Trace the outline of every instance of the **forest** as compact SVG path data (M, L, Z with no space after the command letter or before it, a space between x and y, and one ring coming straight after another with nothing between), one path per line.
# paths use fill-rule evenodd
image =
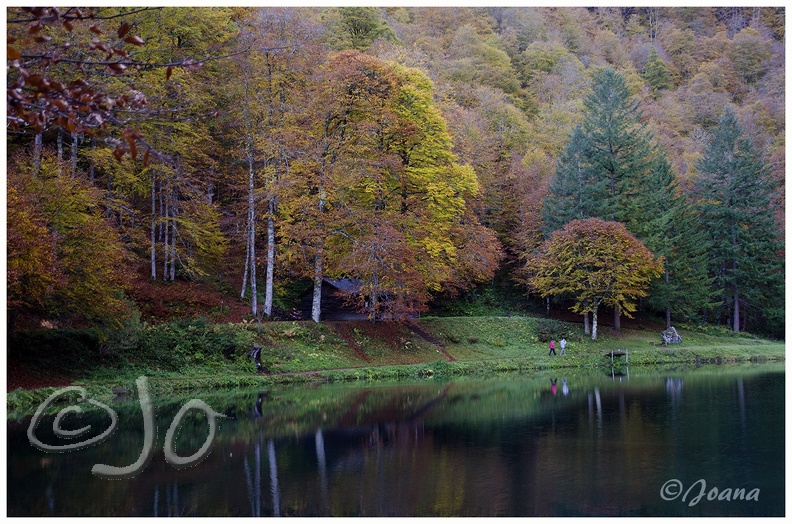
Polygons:
M312 318L318 321L321 283L327 277L359 280L360 292L346 300L372 319L403 319L431 311L437 303L471 296L482 289L515 290L526 305L569 308L587 322L607 309L617 329L622 315L657 318L661 323L701 322L780 338L784 336L785 11L783 7L498 8L336 7L310 8L199 7L25 8L7 7L7 310L9 331L34 327L120 327L128 317L154 322L189 313L167 308L185 288L219 299L205 305L220 315L244 309L245 319L285 318L301 296L314 288Z

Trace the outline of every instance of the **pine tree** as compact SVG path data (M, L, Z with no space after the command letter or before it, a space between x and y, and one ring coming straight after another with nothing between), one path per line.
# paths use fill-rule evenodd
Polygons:
M550 186L550 195L545 201L545 217L548 233L559 228L572 219L592 217L625 223L638 222L643 219L630 215L640 209L635 206L633 198L647 189L642 186L654 167L658 154L646 126L640 122L641 114L638 104L631 96L624 77L609 67L595 76L591 91L584 100L585 114L583 122L573 133L564 152L559 158L556 175ZM655 210L642 209L642 213L650 213Z
M655 47L653 45L643 70L643 77L649 84L652 87L655 98L659 97L659 91L673 87L673 80L669 68L660 58Z
M710 242L696 221L695 214L685 196L678 193L674 174L665 153L658 150L647 175L639 180L633 180L627 213L628 218L627 228L654 253L665 258L666 263L662 277L652 283L647 306L665 313L667 327L671 327L671 310L684 317L688 317L707 307L711 307L716 300L711 287L712 279L708 276L706 254Z
M647 240L647 247L652 244L654 253L665 257L664 273L660 279L653 281L649 290L648 307L665 313L666 327L672 326L672 312L682 319L691 319L700 311L718 306L717 293L712 286L713 279L708 273L709 237L700 225L700 216L685 196L674 197L673 211L664 227L660 243L653 239Z
M711 239L710 268L726 309L727 321L734 331L744 330L747 312L755 318L782 319L784 291L783 262L780 253L783 248L773 207L774 181L769 177L770 168L762 159L749 138L745 136L736 116L728 107L716 127L700 161L696 165L698 173L694 183L700 198L698 206L703 218L703 223ZM766 326L772 329L779 326Z
M655 152L649 131L640 121L641 115L638 101L632 98L624 77L609 67L595 76L591 91L584 100L586 114L582 126L586 146L585 154L596 181L607 184L608 196L602 204L600 218L626 223L629 219L628 212L630 203L631 191L650 170Z
M709 303L708 294L699 292L707 286L704 266L695 267L684 281L677 282L677 276L684 273L677 267L687 259L699 261L696 254L684 249L686 240L671 230L671 224L682 221L682 204L676 196L675 177L665 153L654 145L651 133L642 122L638 102L631 97L623 76L609 68L596 75L591 91L585 100L586 115L583 122L573 133L565 150L559 158L556 175L550 184L550 194L545 200L543 212L547 235L572 220L592 217L621 222L653 252L669 261L669 274L664 276L667 286L653 288L664 297L650 303L660 307L670 320L670 307L686 312L691 308L687 299L703 304ZM618 308L614 313L614 323L618 329L620 314ZM681 309L676 304L685 304Z
M595 180L586 155L587 151L586 137L578 125L574 130L565 149L559 157L555 177L550 181L549 194L544 201L542 215L545 225L545 234L549 237L550 233L561 228L571 220L600 216L606 212L602 207L607 198L607 179Z

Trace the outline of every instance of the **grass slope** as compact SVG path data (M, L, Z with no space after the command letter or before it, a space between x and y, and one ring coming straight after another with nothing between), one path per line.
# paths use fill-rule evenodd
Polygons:
M447 317L420 319L421 335L406 325L360 322L316 324L308 321L253 324L211 324L197 319L157 325L133 324L109 340L85 332L45 331L20 333L10 342L8 411L31 410L64 383L84 385L99 398L112 398L111 387L133 390L136 377L146 374L156 392L168 393L194 389L231 388L315 381L377 380L469 375L487 375L512 372L528 373L557 368L611 368L611 361L604 353L613 349L628 349L630 366L742 362L784 361L784 343L765 340L710 327L705 329L679 328L684 343L667 348L660 346L659 332L647 329L603 330L596 342L583 335L580 324L531 317ZM263 346L261 360L268 372L258 375L248 352L253 344ZM548 339L568 339L566 356L548 356ZM38 376L35 389L16 387L22 377ZM615 363L618 372L624 364L623 357ZM47 382L48 375L59 380Z

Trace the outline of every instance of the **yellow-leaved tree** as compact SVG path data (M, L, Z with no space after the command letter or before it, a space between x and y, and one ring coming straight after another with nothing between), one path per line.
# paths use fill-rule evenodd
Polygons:
M532 291L543 297L552 296L572 296L574 303L570 310L584 315L586 331L588 335L588 313L592 314L591 339L597 338L597 313L600 306L618 307L629 317L636 309L635 299L646 296L650 281L660 276L663 270L663 258L657 258L620 223L605 221L595 218L570 221L563 229L555 232L541 247L539 253L528 258L526 269L529 275L528 282Z

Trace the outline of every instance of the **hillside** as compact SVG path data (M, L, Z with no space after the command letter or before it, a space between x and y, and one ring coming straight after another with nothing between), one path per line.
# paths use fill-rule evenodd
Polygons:
M357 279L363 292L347 299L371 317L399 319L479 307L481 297L520 296L499 313L542 311L548 299L555 310L573 308L586 314L636 311L640 321L699 322L780 338L784 336L785 11L783 7L642 7L544 8L540 7L114 8L8 8L7 122L8 330L92 328L109 340L135 319L155 324L201 317L215 323L286 317L300 294L325 277ZM575 218L617 221L656 258L654 277L622 291L590 299L574 289L540 285L530 260L542 256L552 236ZM606 155L602 140L622 143Z

